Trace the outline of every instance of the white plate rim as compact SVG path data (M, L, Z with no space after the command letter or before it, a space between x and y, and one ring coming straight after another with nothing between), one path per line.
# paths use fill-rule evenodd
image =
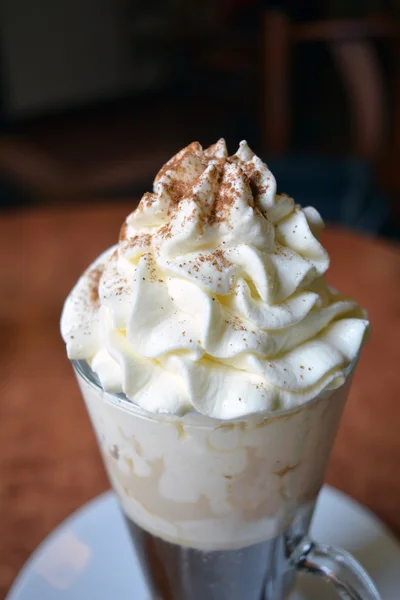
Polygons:
M86 513L96 509L96 506L108 501L108 499L115 498L115 494L111 488L92 498L76 509L62 521L50 532L45 537L32 552L21 568L7 593L5 600L18 600L19 588L23 585L26 573L29 573L39 556L45 551L47 546L66 528L78 519L84 519ZM325 495L345 504L364 516L387 538L391 541L396 549L400 552L400 541L387 525L378 518L372 511L344 492L326 483L321 490ZM320 503L321 492L318 501Z

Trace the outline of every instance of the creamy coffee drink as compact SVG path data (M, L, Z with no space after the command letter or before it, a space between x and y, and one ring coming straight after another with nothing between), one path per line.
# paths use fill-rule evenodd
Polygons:
M284 536L288 531L306 533L350 383L349 375L369 330L368 320L357 304L329 287L323 277L330 260L318 238L324 225L316 209L298 207L290 197L276 192L276 181L266 165L242 142L237 153L229 157L223 139L205 151L195 142L174 156L156 175L153 192L144 195L137 209L125 219L118 244L101 255L84 273L66 300L60 326L69 357L73 361L112 485L118 495L138 551L148 572L155 598L282 599L294 578L285 563Z

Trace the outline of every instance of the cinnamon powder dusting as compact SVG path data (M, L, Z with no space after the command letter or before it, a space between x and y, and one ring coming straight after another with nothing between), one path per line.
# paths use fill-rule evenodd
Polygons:
M146 192L142 197L142 198L136 210L141 211L145 208L150 208L151 206L157 198L156 194L150 192Z
M165 185L164 184L164 188L167 192L169 196L171 201L171 205L173 206L179 203L179 202L183 197L185 193L188 186L181 181L177 180L171 180L171 182Z
M224 173L222 169L220 182L222 180L212 208L209 220L210 224L218 224L228 220L230 214L235 205L240 199L241 193L235 184L239 178L249 186L249 180L246 174L242 171L239 173L232 173L228 176L223 177ZM222 163L226 164L229 160L222 159Z
M131 248L137 247L145 248L150 247L152 243L152 235L150 234L142 233L134 236L128 240L128 247Z
M99 295L98 290L100 279L104 270L104 265L100 265L90 270L87 276L88 280L89 288L89 299L91 303L95 306L99 306Z
M248 178L248 182L250 186L252 193L254 199L261 195L265 194L267 191L269 186L269 182L262 186L262 175L259 171L254 164L249 162L250 163L242 163L241 168Z
M141 208L150 207L161 192L166 193L167 209L168 222L158 227L155 237L143 233L128 239L126 223L121 230L121 238L128 247L136 246L144 250L174 236L176 231L195 220L198 237L204 235L205 228L217 226L224 223L232 229L236 211L240 210L242 192L254 211L254 198L260 191L260 174L256 168L235 156L227 157L225 145L220 142L204 152L198 142L193 142L168 161L161 169L155 179L155 186L162 180L162 190L155 193L146 193L140 203ZM201 263L206 261L220 272L233 266L220 248L211 254L201 254L193 267L195 272L199 272ZM199 178L210 165L214 167L208 172L208 183L210 191L205 195L205 187L198 193L195 186ZM183 219L179 219L180 211L178 207L186 200L191 201L195 207Z
M168 171L172 170L176 170L181 163L183 158L188 154L193 154L199 158L201 157L202 151L201 145L197 142L192 142L191 144L184 148L173 157L166 163L163 166L158 173L155 178L155 183L157 183Z

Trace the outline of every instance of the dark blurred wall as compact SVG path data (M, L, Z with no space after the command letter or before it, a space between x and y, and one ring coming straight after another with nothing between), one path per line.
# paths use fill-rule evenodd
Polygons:
M124 0L22 0L1 0L0 5L0 36L2 48L2 61L4 108L11 116L25 116L40 112L74 106L93 100L118 95L134 88L137 80L127 31L124 26L123 11Z

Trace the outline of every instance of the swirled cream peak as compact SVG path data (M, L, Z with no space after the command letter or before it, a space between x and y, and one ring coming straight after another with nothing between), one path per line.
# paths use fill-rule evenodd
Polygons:
M136 210L129 215L122 227L118 245L104 253L82 276L66 300L60 328L71 359L86 359L97 374L105 391L121 392L147 411L181 414L193 410L213 417L228 419L259 411L271 411L301 404L325 389L333 389L343 382L345 368L356 358L368 329L368 322L356 303L335 292L325 283L323 276L329 265L329 257L318 239L324 223L315 208L300 208L290 197L276 192L276 181L266 165L242 141L236 155L228 156L224 139L205 150L195 141L166 163L155 178L153 192L145 194Z

